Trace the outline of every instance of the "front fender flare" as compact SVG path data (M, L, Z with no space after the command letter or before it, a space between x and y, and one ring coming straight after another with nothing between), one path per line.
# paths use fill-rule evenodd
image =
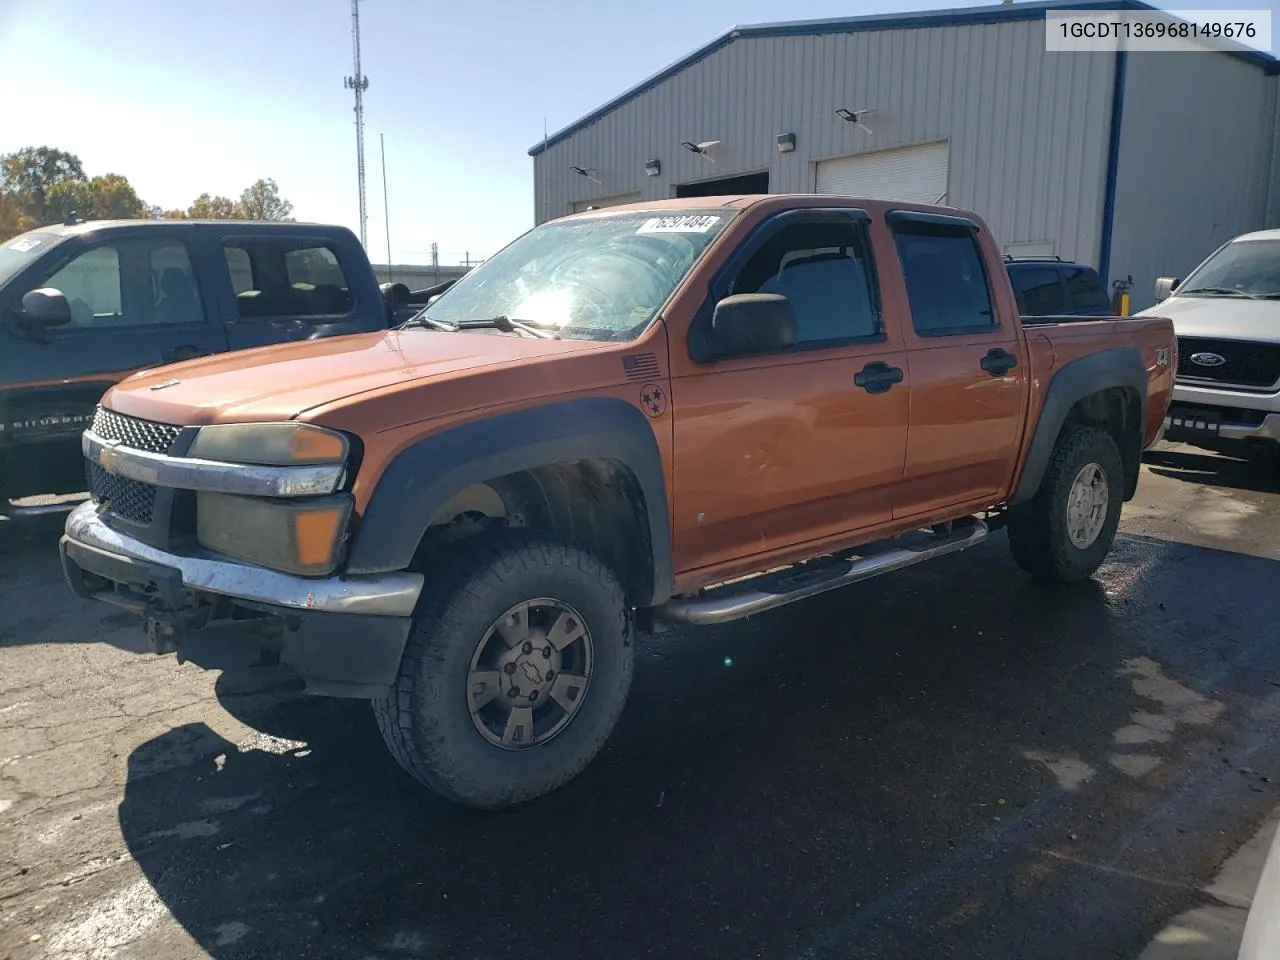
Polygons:
M454 494L472 485L524 470L579 460L604 459L621 463L635 476L643 496L652 553L652 597L638 599L645 605L662 602L670 595L672 582L670 527L665 478L660 454L650 421L635 407L621 399L596 397L557 402L482 419L423 438L401 451L383 471L365 510L348 559L347 572L353 575L407 569L431 519Z

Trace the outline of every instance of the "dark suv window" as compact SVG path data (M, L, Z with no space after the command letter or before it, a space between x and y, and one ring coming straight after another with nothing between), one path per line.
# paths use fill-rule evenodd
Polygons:
M1009 264L1008 271L1020 314L1024 316L1048 316L1061 315L1067 312L1067 297L1061 274L1055 264Z
M1069 299L1075 312L1086 314L1111 313L1111 304L1098 274L1090 268L1077 265L1063 265L1062 271Z
M325 244L289 242L252 238L225 242L224 252L232 278L240 318L299 317L346 315L353 308L350 287L337 254Z
M894 227L896 245L904 273L914 328L922 336L937 336L984 331L996 326L988 280L975 236L967 229L907 221Z
M1060 263L1013 262L1007 268L1021 315L1034 317L1108 315L1113 311L1100 278L1094 269L1078 264Z
M864 227L854 220L834 222L798 223L778 229L750 258L734 280L730 293L773 293L787 296L796 318L796 345L836 342L879 335L881 327Z

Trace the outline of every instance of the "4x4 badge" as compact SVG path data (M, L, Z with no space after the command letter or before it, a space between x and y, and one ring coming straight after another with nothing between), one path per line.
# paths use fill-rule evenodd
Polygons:
M650 383L643 386L641 392L641 404L646 414L652 418L660 417L666 411L667 401L665 392L661 386L657 384Z

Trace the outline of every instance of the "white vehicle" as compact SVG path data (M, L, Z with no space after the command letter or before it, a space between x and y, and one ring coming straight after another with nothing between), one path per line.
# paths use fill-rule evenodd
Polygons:
M1280 448L1280 230L1267 230L1237 236L1210 255L1183 281L1166 277L1156 281L1155 294L1159 305L1138 313L1165 316L1173 321L1179 349L1176 385L1166 425L1166 439L1230 453L1277 452Z

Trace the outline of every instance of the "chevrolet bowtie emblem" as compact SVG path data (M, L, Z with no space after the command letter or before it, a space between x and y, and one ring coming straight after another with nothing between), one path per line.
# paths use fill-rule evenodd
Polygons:
M158 391L179 384L181 381L177 379L172 379L153 385L149 389L152 391Z

